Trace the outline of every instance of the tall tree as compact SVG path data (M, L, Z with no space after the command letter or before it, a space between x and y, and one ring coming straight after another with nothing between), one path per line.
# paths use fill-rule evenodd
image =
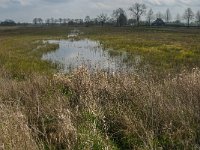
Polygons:
M181 22L181 17L179 13L177 13L175 20L176 23L180 24Z
M33 24L35 24L36 26L37 22L37 18L34 18L33 20Z
M50 19L48 17L45 21L46 25L49 25L50 23Z
M132 5L129 9L131 12L133 16L137 21L137 24L139 27L140 21L141 16L145 14L146 10L146 5L144 4L136 3Z
M43 22L44 21L40 18L34 18L33 20L33 24L36 24L34 25L38 24L42 24Z
M122 26L126 24L127 24L127 19L126 12L121 8L117 8L119 9L114 10L112 15L116 22L118 26Z
M198 24L199 27L200 25L200 11L197 11L196 16L196 20Z
M125 14L120 14L119 18L118 19L119 26L121 27L127 24L127 18Z
M152 9L150 9L147 14L147 18L146 16L149 26L151 26L151 23L154 18L154 13Z
M125 11L121 8L117 8L119 9L114 10L112 15L115 19L119 18L120 14L125 14Z
M119 9L114 10L112 15L115 20L118 26L119 24L120 26L119 22L119 18L123 19L121 18L126 17L126 13L125 12L122 8L117 8ZM120 18L120 16L121 16L121 17ZM121 19L121 21L122 21L122 20Z
M43 19L42 18L38 18L38 22L39 24L43 24Z
M86 16L84 21L85 21L86 26L89 26L90 22L91 21L90 16Z
M109 18L108 18L107 14L101 13L103 14L101 14L96 18L98 18L98 22L101 23L101 26L105 26L104 25Z
M164 18L165 16L165 20L168 24L169 22L172 18L172 17L169 7L166 11L165 15Z
M194 14L191 8L187 8L184 13L183 18L187 21L187 25L189 28L190 24L190 22L193 18L194 20Z
M59 24L62 24L63 20L64 19L60 18L58 20Z

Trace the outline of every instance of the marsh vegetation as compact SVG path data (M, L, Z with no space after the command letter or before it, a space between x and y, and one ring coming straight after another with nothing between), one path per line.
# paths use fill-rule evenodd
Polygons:
M0 149L80 149L192 149L200 149L200 69L200 29L172 28L137 28L125 27L119 28L103 27L90 27L92 28L79 27L78 30L83 33L73 40L81 40L88 39L99 42L103 50L111 56L119 55L114 51L120 51L130 53L129 57L123 62L131 62L135 63L134 56L140 56L142 61L133 72L127 70L110 72L104 69L98 68L92 70L87 66L82 65L66 73L59 73L60 64L41 59L43 56L56 51L59 47L58 43L44 42L50 40L68 40L68 36L75 27L0 27L0 145Z

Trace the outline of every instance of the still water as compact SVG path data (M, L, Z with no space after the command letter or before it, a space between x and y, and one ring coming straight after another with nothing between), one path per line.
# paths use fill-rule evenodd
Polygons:
M88 39L80 40L76 40L71 39L67 40L50 40L45 42L59 44L59 48L55 51L45 54L42 58L43 60L47 60L60 65L60 72L67 72L71 71L71 70L83 65L86 66L91 69L102 69L110 71L122 70L125 69L129 68L134 68L129 66L133 63L130 63L127 61L131 55L126 52L117 51L111 50L105 50L101 45L99 42L90 40ZM140 57L135 56L134 59L134 64L135 68L140 61Z

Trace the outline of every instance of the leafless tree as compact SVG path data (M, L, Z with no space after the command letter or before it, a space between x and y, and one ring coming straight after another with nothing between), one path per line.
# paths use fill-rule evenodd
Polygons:
M105 22L109 19L107 15L108 14L101 13L103 14L101 14L96 18L98 18L98 22L102 23L101 24L101 26L104 26Z
M152 20L156 17L154 17L154 13L152 9L150 9L147 14L147 18L146 16L149 26L151 26L151 24Z
M43 20L40 18L34 18L33 20L33 24L36 24L34 25L39 24L43 24Z
M50 18L50 22L51 24L55 24L56 20L54 18Z
M136 3L132 5L129 9L131 12L133 16L137 21L137 25L139 26L141 16L145 14L146 10L146 5L144 4Z
M187 21L187 25L189 28L190 24L190 22L193 18L194 20L194 14L191 8L187 8L184 13L183 18Z
M200 11L197 11L196 16L196 20L199 26L200 26Z
M90 16L86 16L84 21L85 21L86 26L89 26L90 22L91 21Z
M34 18L33 20L33 24L35 24L36 26L37 22L37 18Z
M181 17L179 13L177 13L175 21L177 23L181 23Z
M126 24L127 22L127 17L125 11L121 8L117 8L119 9L114 10L112 15L114 19L117 24L117 25L122 26Z
M168 24L169 22L172 18L172 17L169 7L166 11L165 15L164 18L165 16L165 20Z
M60 18L58 20L59 24L62 24L63 20L64 19Z
M50 19L48 17L45 21L46 25L49 25L50 23Z

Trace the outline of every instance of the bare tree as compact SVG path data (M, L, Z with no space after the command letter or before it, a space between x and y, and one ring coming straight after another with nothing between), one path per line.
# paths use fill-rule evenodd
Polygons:
M172 17L169 7L166 11L165 15L164 18L165 16L165 20L168 24L169 22L172 18Z
M103 14L101 14L96 18L98 18L98 22L102 23L101 24L101 26L104 26L105 22L109 19L108 18L107 14L101 13Z
M125 14L125 11L121 8L117 8L119 9L114 10L112 16L116 19L118 19L120 15L121 14Z
M63 20L62 18L59 18L58 21L60 25L62 24Z
M39 24L43 24L43 19L42 18L38 18L38 22Z
M45 21L46 25L49 25L50 23L50 19L48 17Z
M200 25L200 11L197 11L196 16L196 20L198 24L199 27Z
M121 8L117 8L119 9L114 10L112 15L115 20L117 24L117 25L122 26L126 24L127 22L127 17L125 11Z
M86 16L84 21L85 21L86 26L89 26L91 20L89 16Z
M40 18L34 18L33 20L33 24L36 24L34 25L39 24L43 24L43 20Z
M137 20L137 25L139 26L141 16L145 14L146 10L146 5L144 4L136 3L132 5L129 9L132 13L133 17Z
M66 25L68 21L68 19L64 18L63 20L63 24Z
M125 14L120 14L119 18L118 19L118 23L120 27L121 27L127 24L127 18Z
M36 26L37 22L37 18L34 18L33 20L33 24L35 24Z
M194 20L194 14L191 8L187 8L184 13L183 18L187 21L187 25L189 28L190 24L190 22L193 18Z
M146 16L149 26L151 26L151 23L154 18L154 13L152 9L150 9L147 14L147 18Z
M177 13L176 17L175 22L179 24L180 22L181 24L181 17L179 13Z
M52 17L51 19L50 17L50 22L51 24L55 24L56 20Z

